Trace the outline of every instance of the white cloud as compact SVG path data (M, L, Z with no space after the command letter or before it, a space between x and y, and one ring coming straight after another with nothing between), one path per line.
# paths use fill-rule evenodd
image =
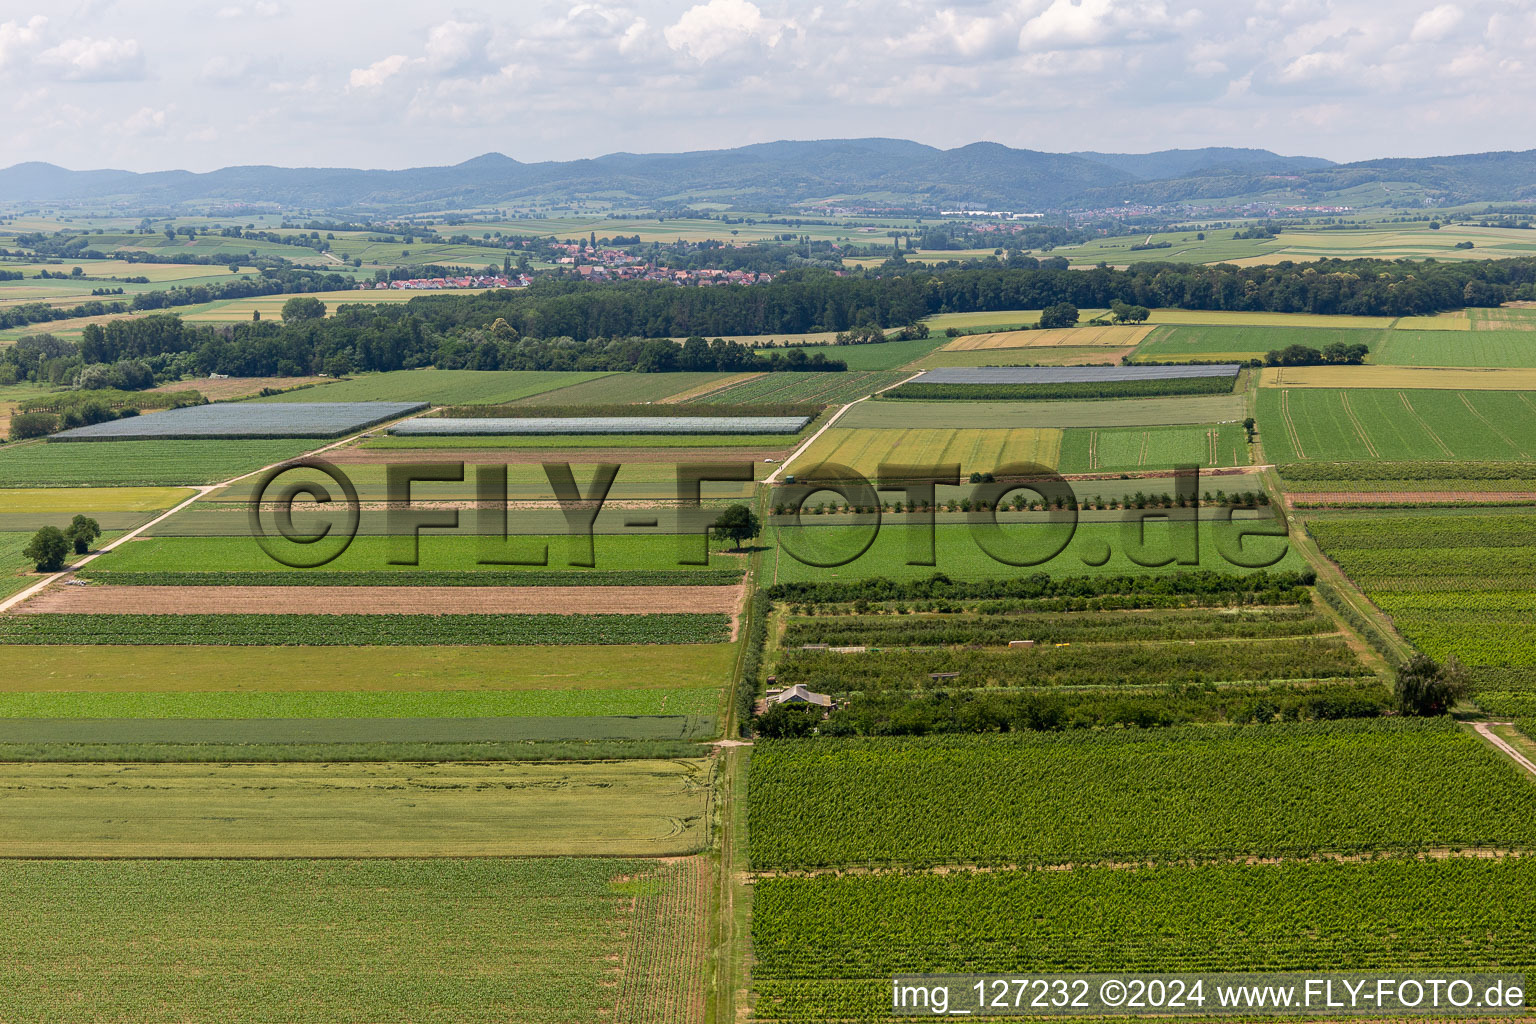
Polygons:
M1143 39L1154 31L1167 28L1173 20L1162 0L1053 0L1049 7L1025 23L1019 34L1019 44L1022 49L1042 49L1096 45L1117 38Z
M40 42L47 18L41 15L34 15L24 24L16 20L0 23L0 71L4 70L14 61L18 61L21 55L34 47Z
M1457 5L1443 4L1423 13L1416 19L1410 34L1410 39L1414 42L1434 42L1442 39L1452 31L1463 19L1463 11Z
M749 0L710 0L686 10L676 22L662 32L669 47L677 51L684 51L701 63L716 59L756 39L761 40L769 46L775 46L781 37L783 26L765 18L759 8Z
M450 20L435 26L429 31L425 48L427 64L435 71L446 73L488 66L486 49L491 33L485 24Z
M145 59L137 39L99 38L82 37L67 40L41 53L37 59L38 63L66 80L77 81L129 81L145 77Z
M376 89L380 87L389 79L416 62L402 54L394 54L377 61L367 67L354 69L349 73L348 90Z

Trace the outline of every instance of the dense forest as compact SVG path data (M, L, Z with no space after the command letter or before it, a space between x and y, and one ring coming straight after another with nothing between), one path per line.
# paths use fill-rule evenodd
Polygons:
M899 326L935 313L1042 308L1065 301L1081 308L1108 308L1114 301L1155 308L1405 316L1536 297L1536 259L1446 263L1361 260L1251 266L1142 263L1125 270L1048 267L1031 266L908 272L874 277L844 276L817 270L791 270L767 285L680 289L664 283L587 283L556 279L540 281L529 289L472 295L430 295L409 304L414 314L441 332L484 326L501 317L524 336L587 338L625 336L654 337L785 334L846 330L858 326Z
M1536 297L1536 258L1452 263L1360 260L1246 267L1148 263L1125 269L1070 270L1024 258L1023 265L933 271L912 268L876 276L797 268L762 286L681 287L661 282L588 282L547 277L524 289L425 295L402 305L343 304L325 319L323 306L304 318L220 326L191 325L170 314L87 326L79 346L38 337L0 353L0 378L67 383L86 366L142 361L157 380L214 372L243 376L329 374L435 366L442 368L672 371L841 370L844 362L793 348L764 355L720 338L736 335L782 335L907 325L936 313L1044 308L1063 301L1082 308L1106 308L1117 302L1155 308L1404 316ZM99 378L119 381L144 376L135 370ZM273 281L302 289L325 280Z

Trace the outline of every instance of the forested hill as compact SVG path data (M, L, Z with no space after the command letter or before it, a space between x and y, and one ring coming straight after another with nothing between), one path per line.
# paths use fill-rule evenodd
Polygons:
M1314 157L1285 157L1266 150L1218 147L1139 154L1051 153L980 142L946 151L909 141L877 138L767 143L731 149L667 154L612 154L583 161L525 163L494 152L458 164L397 170L242 166L199 174L177 170L141 174L114 170L73 171L43 163L22 163L0 171L0 201L104 201L146 208L215 201L275 203L287 208L382 213L557 202L593 197L633 204L674 206L695 201L725 202L741 210L778 211L831 195L877 199L881 204L1031 210L1099 207L1129 202L1170 203L1202 198L1324 199L1369 185L1401 200L1494 201L1536 197L1536 150L1413 159L1380 159L1340 165Z
M1151 154L1048 153L983 142L946 150L901 140L855 139L760 144L733 149L669 154L612 154L584 161L525 163L493 152L455 165L395 170L331 168L232 167L201 174L175 170L143 174L111 170L73 171L43 163L24 163L0 171L0 201L109 201L149 207L211 201L277 203L290 208L385 211L435 210L537 201L559 201L600 194L643 203L677 203L707 196L711 202L727 201L742 209L773 210L831 195L880 196L883 203L958 205L1026 210L1073 206L1086 191L1126 187L1149 180L1235 170L1250 174L1291 174L1329 165L1324 159L1280 156L1269 151L1222 148L1165 151Z

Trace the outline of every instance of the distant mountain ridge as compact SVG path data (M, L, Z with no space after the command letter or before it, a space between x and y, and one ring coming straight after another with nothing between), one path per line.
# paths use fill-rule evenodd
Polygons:
M1320 158L1280 155L1267 150L1215 147L1140 154L1050 153L981 142L945 150L905 140L872 138L761 143L732 149L650 154L615 153L576 161L527 163L493 152L457 164L394 170L236 166L203 173L175 170L141 173L110 169L75 171L42 162L21 163L0 171L0 202L98 203L130 208L172 208L218 202L274 204L286 209L366 214L523 205L605 197L632 204L674 206L703 201L724 202L743 210L784 210L807 204L964 205L1027 211L1279 194L1316 199L1365 186L1394 186L1457 202L1536 197L1536 151L1335 163Z

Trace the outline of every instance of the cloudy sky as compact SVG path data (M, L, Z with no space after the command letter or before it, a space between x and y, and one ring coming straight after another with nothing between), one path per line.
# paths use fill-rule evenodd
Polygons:
M455 4L393 0L0 0L0 164L44 159L75 168L194 169L246 163L396 167L452 163L492 150L526 161L729 146L785 138L899 136L947 148L981 140L1043 150L1137 151L1209 145L1254 146L1343 160L1536 147L1536 6L1526 0L953 0L509 0Z

